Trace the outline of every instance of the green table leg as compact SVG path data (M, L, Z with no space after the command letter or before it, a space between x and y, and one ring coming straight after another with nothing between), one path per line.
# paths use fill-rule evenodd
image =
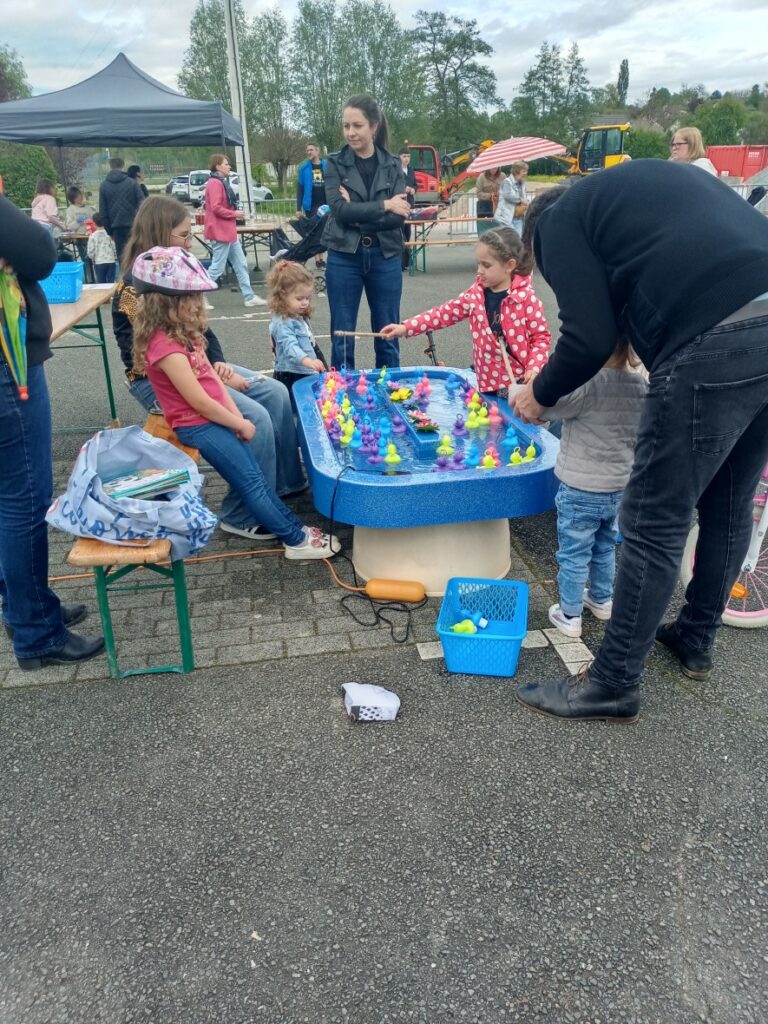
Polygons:
M184 564L180 559L171 563L173 576L174 590L182 658L182 667L184 672L190 672L194 670L194 659L186 584Z
M104 568L97 566L94 570L98 604L104 637L105 647L110 675L114 678L120 678L115 644L113 627L109 605L106 574Z

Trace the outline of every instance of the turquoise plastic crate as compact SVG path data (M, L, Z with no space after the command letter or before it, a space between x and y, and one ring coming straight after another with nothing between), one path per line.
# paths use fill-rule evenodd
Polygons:
M80 297L83 286L84 263L80 262L57 262L50 276L40 282L49 304L55 304L76 302Z
M515 674L522 642L527 632L528 584L519 581L453 577L449 579L436 625L436 630L441 642L448 671L454 673L509 677ZM466 618L464 612L480 614L489 621L487 626L473 634L460 634L452 632L450 627Z

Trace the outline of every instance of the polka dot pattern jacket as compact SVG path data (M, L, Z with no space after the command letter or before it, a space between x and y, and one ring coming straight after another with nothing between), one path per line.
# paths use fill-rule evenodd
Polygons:
M532 367L541 370L549 358L551 337L541 302L534 293L530 276L517 276L513 278L509 292L502 302L500 315L502 328L507 344L509 362L516 380L510 381L500 349L499 343L490 326L485 306L484 290L479 278L462 294L417 316L404 320L408 337L447 327L468 319L472 333L473 363L480 390L492 392L521 380L524 374Z

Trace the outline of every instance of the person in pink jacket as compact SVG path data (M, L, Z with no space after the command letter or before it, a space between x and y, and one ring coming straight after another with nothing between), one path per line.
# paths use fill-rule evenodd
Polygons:
M46 227L53 233L57 235L66 229L66 224L58 217L58 211L55 186L51 180L43 178L38 181L36 192L32 204L31 218Z
M523 248L518 233L508 227L485 232L476 247L477 277L474 283L459 296L399 324L387 325L380 333L385 337L411 337L469 320L472 334L473 362L479 390L487 394L495 394L516 384L529 382L543 367L549 358L551 336L541 302L534 293L528 268L522 264Z
M231 166L226 154L217 153L210 156L209 165L211 173L205 189L205 205L204 236L211 246L214 253L208 275L218 284L228 262L232 266L247 307L266 305L265 300L255 295L250 280L246 256L238 239L236 227L238 221L244 218L238 207L238 201L229 181Z

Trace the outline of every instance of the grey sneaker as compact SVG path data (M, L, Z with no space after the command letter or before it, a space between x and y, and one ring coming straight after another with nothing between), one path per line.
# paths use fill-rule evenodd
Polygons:
M252 540L259 542L269 541L277 539L275 534L270 532L264 527L260 525L237 527L231 524L220 521L220 527L223 531Z
M595 618L602 621L608 621L612 613L612 599L601 603L595 601L591 598L587 589L585 588L583 598L584 606L589 609Z
M558 602L549 608L548 615L550 622L564 635L570 637L577 638L581 637L582 631L582 620L581 616L573 617L567 617L562 610Z

